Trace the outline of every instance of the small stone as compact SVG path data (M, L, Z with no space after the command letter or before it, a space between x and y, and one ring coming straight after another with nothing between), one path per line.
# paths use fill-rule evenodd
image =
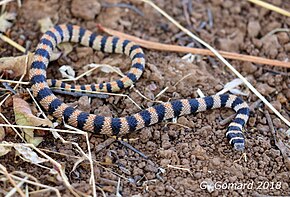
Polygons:
M248 23L247 30L249 37L253 38L258 36L259 33L261 29L260 23L257 21L251 21Z
M82 96L78 101L78 107L81 111L88 112L89 114L91 106L90 101L88 97L89 96Z
M278 39L280 44L283 45L287 43L287 41L288 43L290 39L287 33L285 32L281 32L277 34Z
M240 47L243 43L244 38L244 34L240 32L238 33L237 33L236 37L232 39L228 38L224 38L218 39L218 45L221 50L230 51L232 52L237 51L235 52L239 51Z
M232 183L236 182L237 178L236 176L232 176L230 177L229 178L229 182Z
M267 55L268 55L272 58L276 58L274 57L278 54L278 50L281 46L278 41L278 39L276 35L270 35L272 36L268 36L263 39L262 38L263 45L263 49L266 54Z
M196 179L200 179L202 177L202 173L198 172L196 172L195 174L194 172L194 176Z
M150 172L157 173L158 172L158 168L157 168L152 165L146 165L144 169L145 171Z
M242 67L243 71L249 74L250 74L254 73L257 69L257 66L254 65L250 62L244 62L242 65Z
M178 123L184 125L185 126L189 126L189 122L190 122L186 117L182 116L178 118Z
M282 107L281 103L277 100L273 100L275 101L270 102L275 109L280 112ZM271 110L267 109L271 112L273 111Z
M288 102L287 98L281 93L280 92L277 96L277 100L281 103L283 104Z
M212 164L215 166L219 166L221 164L220 159L216 157L217 158L213 158L212 160Z
M290 43L289 43L285 45L284 46L286 51L289 52L290 52Z
M71 5L71 10L72 14L76 17L79 17L85 20L92 20L96 17L95 16L99 14L101 9L101 6L99 2L95 0L81 0L83 1L77 0L73 0L73 1Z
M90 47L78 47L76 50L78 59L79 58L83 58L88 56L92 56L93 54L93 49Z
M261 48L263 44L261 40L259 39L253 38L252 41L256 48L260 49Z
M277 128L281 128L283 124L281 124L281 120L278 118L274 118L273 121L274 126Z
M254 127L254 126L256 123L256 118L254 117L250 117L248 122L250 123L248 123L250 127Z
M170 159L162 159L160 162L160 166L165 167L166 167L171 163Z
M262 95L267 96L268 96L275 91L275 88L270 87L268 84L262 83L258 83L256 87L257 89Z
M265 24L265 27L264 25L262 30L260 30L264 33L262 34L266 34L274 29L280 28L281 27L281 23L277 21L271 21L273 22L269 22Z
M135 166L133 169L133 175L135 176L144 174L143 170Z
M196 158L200 160L206 160L208 157L205 150L199 145L196 146L198 147L194 147L196 148L192 151L192 155L195 155Z

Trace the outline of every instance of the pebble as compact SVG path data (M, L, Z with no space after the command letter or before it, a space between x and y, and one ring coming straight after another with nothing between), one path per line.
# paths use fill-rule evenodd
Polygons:
M77 56L79 59L89 56L92 56L93 54L93 49L90 47L78 47L76 48Z
M263 49L266 54L267 56L268 54L271 58L275 58L278 53L278 49L281 47L278 41L278 39L276 35L270 35L272 36L268 36L263 39L262 38L263 45Z
M250 21L248 24L247 28L247 32L249 36L250 37L252 38L257 37L261 29L261 25L260 25L259 21Z
M269 96L269 94L273 93L275 90L276 89L271 87L267 84L263 83L258 83L256 87L257 89L261 94L265 96Z
M287 98L281 93L280 92L277 96L277 100L281 103L283 104L288 102Z
M244 35L241 33L237 33L236 37L232 39L226 38L224 38L218 39L218 45L221 50L234 52L239 51L239 49L242 43L243 43Z
M202 173L198 172L196 172L195 174L194 172L194 176L196 179L200 179L202 177Z
M255 73L253 72L257 71L257 66L256 66L250 62L245 62L243 63L242 64L242 70L247 73L250 74Z
M212 159L212 164L215 166L220 166L221 163L219 158L217 157Z
M286 43L288 44L284 45L286 51L289 52L290 52L290 43Z
M273 106L274 108L280 112L281 112L282 105L281 104L278 100L275 100L270 102ZM271 114L272 113L275 113L271 111L273 110L271 110L267 107L267 108Z
M288 43L290 39L287 33L285 32L281 32L277 34L278 39L280 44L283 45L287 43L287 41Z
M95 16L99 14L101 10L101 6L99 2L95 0L83 0L81 1L77 0L73 0L72 4L71 5L71 11L74 16L77 17L81 18L85 20L92 20L96 17Z

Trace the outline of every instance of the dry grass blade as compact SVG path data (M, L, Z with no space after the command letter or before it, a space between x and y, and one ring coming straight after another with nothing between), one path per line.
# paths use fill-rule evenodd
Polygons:
M13 0L3 0L0 2L0 6L4 5L10 2L15 1Z
M260 6L270 10L286 16L290 17L290 12L287 11L283 9L273 5L269 3L267 3L261 0L248 0L248 1Z
M188 168L184 168L179 166L175 166L168 164L167 167L169 168L173 168L174 169L186 171L192 176L193 176L193 175L190 169Z
M14 187L21 196L24 197L26 196L21 189L17 186L15 182L7 171L7 169L1 164L0 163L0 168L3 173L7 178L9 181Z
M24 53L25 53L26 49L14 41L12 40L8 37L2 34L0 34L0 38L4 41L6 42L20 51Z
M75 145L79 150L89 161L91 170L90 183L92 185L93 189L93 196L95 197L97 196L96 191L96 186L94 174L94 167L92 157L90 145L89 138L89 136L87 132L84 132L85 137L86 135L86 140L88 152L88 155L86 154L85 153L80 147L77 143L71 142L70 143ZM80 133L84 131L82 131L76 128L72 127L68 125L64 125L70 129L75 130Z
M75 196L79 197L79 194L77 193L76 192L72 186L69 182L67 177L60 163L59 163L43 152L36 147L32 144L19 144L16 143L12 144L2 144L0 145L7 146L14 146L19 145L28 147L34 150L39 154L43 156L45 158L52 164L53 164L54 168L55 168L57 173L59 174L63 181L65 185L71 193Z
M28 177L25 177L24 180L20 181L17 185L18 186L14 188L8 192L5 196L5 197L9 197L14 196L14 195L17 191L17 188L23 187L21 186L26 182L24 181L28 179Z
M164 51L178 52L187 53L192 53L196 54L203 55L215 56L215 54L211 51L207 49L193 48L181 46L172 45L168 44L163 44L155 42L144 40L137 37L133 36L114 30L98 25L99 29L111 35L113 35L121 38L126 39L133 41L141 46L145 48ZM226 58L234 60L237 60L251 62L259 64L263 64L283 67L290 68L290 63L281 61L258 57L254 56L246 55L235 53L223 51L219 51L220 54Z
M290 121L285 118L281 113L276 110L268 100L259 92L256 89L251 83L236 70L222 55L211 46L207 43L195 35L190 31L181 25L164 11L151 1L149 0L141 0L144 2L148 4L158 11L160 13L181 30L192 38L200 43L210 50L219 59L237 76L241 79L244 83L258 98L262 100L262 102L272 110L282 121L290 127Z
M38 187L42 187L50 190L55 191L57 197L60 197L61 196L59 190L53 187L51 187L47 185L46 185L36 182L24 179L25 178L21 178L17 176L10 174L12 175L10 175L13 179L25 182L29 184L34 185Z

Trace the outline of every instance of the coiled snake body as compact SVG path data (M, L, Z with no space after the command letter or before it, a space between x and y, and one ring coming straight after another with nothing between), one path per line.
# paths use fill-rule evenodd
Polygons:
M105 117L80 111L69 106L55 96L49 87L60 87L74 91L80 91L84 90L104 92L116 92L121 90L130 86L139 79L143 72L145 67L145 58L142 49L137 45L130 41L114 37L102 36L74 25L58 25L46 32L42 37L36 49L33 59L30 71L30 80L32 87L33 94L44 109L56 118L64 120L67 124L80 129L97 134L116 135L123 135L160 122L167 119L203 111L216 108L226 107L234 109L237 113L234 119L229 125L226 135L230 142L236 150L243 150L245 145L245 139L242 130L248 119L249 115L249 109L247 104L240 98L234 95L229 94L208 96L203 98L189 99L183 99L156 105L140 112L130 116L118 118ZM73 42L81 44L103 52L125 54L131 58L132 62L131 68L125 77L115 81L93 85L71 85L55 80L46 80L46 69L49 63L52 52L57 45L63 42Z

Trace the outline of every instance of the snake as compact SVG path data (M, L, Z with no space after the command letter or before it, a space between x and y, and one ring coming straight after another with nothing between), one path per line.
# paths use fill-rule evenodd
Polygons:
M196 113L218 108L232 108L237 113L229 125L226 132L226 137L235 150L242 151L245 149L245 144L244 127L248 120L250 111L246 102L238 96L231 94L224 94L208 96L197 98L175 100L155 105L132 115L121 117L107 117L95 114L84 112L66 104L56 97L51 88L58 87L74 92L91 91L112 93L117 92L129 87L137 81L141 76L145 68L145 56L141 47L133 42L126 39L110 36L106 36L97 34L79 26L70 24L56 25L43 34L37 46L34 54L29 72L29 77L31 88L33 95L44 110L55 118L63 120L67 124L78 129L95 134L104 134L110 136L118 136L125 135L160 122L177 117ZM105 53L115 53L124 54L131 58L131 67L127 73L118 80L98 84L80 85L68 84L59 80L51 79L47 79L46 70L53 52L57 45L64 42L68 42L77 43Z

